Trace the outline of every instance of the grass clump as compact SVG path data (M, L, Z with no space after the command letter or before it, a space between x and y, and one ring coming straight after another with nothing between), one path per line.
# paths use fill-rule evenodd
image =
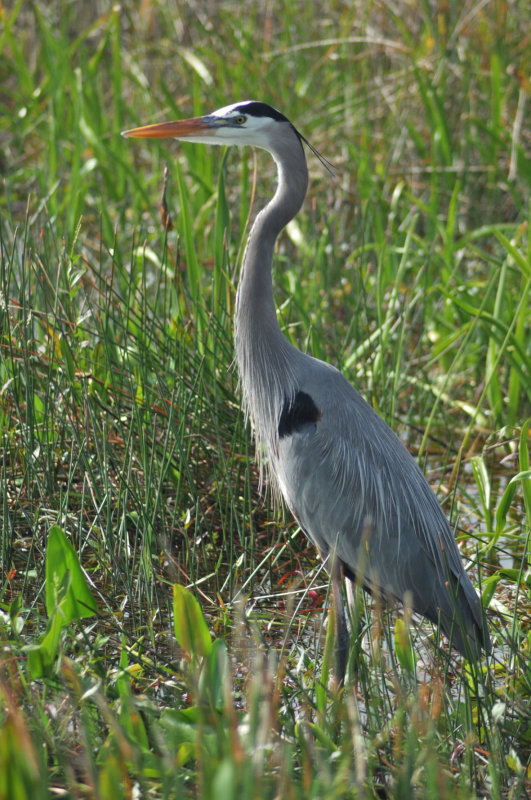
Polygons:
M296 2L256 3L243 15L239 3L173 8L164 3L81 5L65 1L4 7L0 37L0 170L0 539L2 564L0 702L0 798L67 796L362 798L526 797L530 790L530 604L529 549L530 284L529 197L531 178L526 122L528 58L523 9L502 4L419 6L337 3L327 10ZM137 124L201 113L249 96L275 104L337 167L334 182L310 158L311 188L304 209L279 241L274 276L281 327L296 345L337 364L418 455L452 522L489 616L495 652L476 669L449 658L432 633L358 596L354 614L362 622L351 648L352 680L340 695L329 684L329 648L322 622L327 584L300 531L260 496L250 437L240 413L230 325L241 250L250 217L273 188L273 169L266 155L187 146L129 145L118 133ZM158 210L166 161L172 229L162 224Z

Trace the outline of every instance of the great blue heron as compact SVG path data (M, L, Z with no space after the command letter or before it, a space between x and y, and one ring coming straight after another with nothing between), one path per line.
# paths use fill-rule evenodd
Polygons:
M300 209L306 195L308 175L303 143L310 145L283 114L263 102L247 101L229 105L202 117L141 127L123 133L127 137L183 139L190 142L223 145L254 145L270 152L278 168L278 186L272 199L256 217L247 242L237 294L235 321L235 346L245 409L251 419L257 446L272 481L308 538L315 544L331 576L336 613L336 646L338 678L344 680L349 638L341 587L342 578L361 584L370 592L386 600L407 600L414 610L440 626L458 652L477 659L481 648L491 649L479 599L465 570L447 519L420 468L398 438L337 369L298 350L287 341L279 327L273 298L272 275L273 252L278 235Z

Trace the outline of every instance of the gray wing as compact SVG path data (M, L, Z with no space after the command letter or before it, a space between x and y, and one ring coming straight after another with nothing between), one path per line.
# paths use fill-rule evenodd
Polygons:
M407 591L415 610L435 622L439 620L442 628L461 652L466 650L460 627L465 631L469 650L478 652L478 642L484 641L481 611L478 598L465 571L448 522L429 484L413 458L392 431L337 370L319 361L308 359L298 392L287 401L281 416L275 473L287 504L303 529L325 557L334 551L348 575L359 581L372 592L403 601Z

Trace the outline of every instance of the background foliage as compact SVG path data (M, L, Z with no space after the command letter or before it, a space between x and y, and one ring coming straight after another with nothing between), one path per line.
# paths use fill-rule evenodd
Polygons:
M0 798L67 796L239 797L527 797L531 791L529 518L530 280L529 18L518 2L328 2L200 2L18 2L0 7L0 511L2 578L0 617ZM478 670L448 657L431 629L414 623L412 646L401 616L374 607L358 596L359 636L353 637L351 682L340 695L328 681L330 643L322 626L328 585L300 531L260 496L249 431L240 413L233 359L231 322L241 251L250 219L274 188L274 168L266 153L121 139L120 130L144 123L199 114L251 97L279 107L336 166L333 180L310 153L311 184L305 208L280 239L276 261L276 296L282 328L296 345L338 365L416 454L453 523L489 616L495 652ZM171 231L160 221L159 206L166 162Z

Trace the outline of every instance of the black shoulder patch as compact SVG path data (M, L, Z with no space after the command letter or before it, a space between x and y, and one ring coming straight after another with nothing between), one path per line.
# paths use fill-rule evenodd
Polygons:
M286 400L283 407L278 427L279 439L288 436L300 429L305 425L317 422L322 416L310 395L298 390L292 402Z
M255 117L270 117L276 120L290 122L283 114L273 107L265 103L257 101L249 101L237 106L237 110Z

